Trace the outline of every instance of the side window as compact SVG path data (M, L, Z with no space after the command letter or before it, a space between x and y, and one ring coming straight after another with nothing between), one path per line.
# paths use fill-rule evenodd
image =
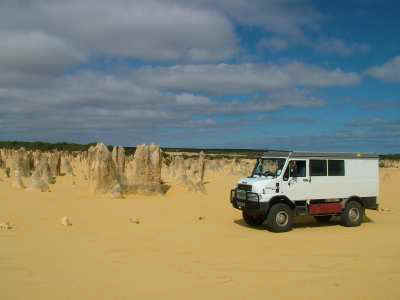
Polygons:
M289 177L306 177L306 160L291 160L288 165L285 171L283 178L285 181L289 179Z
M310 160L310 176L327 176L327 161L325 160Z
M291 162L292 164L291 173L291 177L306 177L306 161L304 160L295 160Z
M345 176L345 173L344 160L328 160L328 175L331 176Z

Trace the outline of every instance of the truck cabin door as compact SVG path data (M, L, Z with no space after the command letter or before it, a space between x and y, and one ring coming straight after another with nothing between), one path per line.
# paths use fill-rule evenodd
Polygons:
M309 187L310 180L309 182L308 165L308 160L303 160L293 159L289 161L283 177L282 186L282 193L287 196L290 200L294 201L299 200L304 200L308 199L310 185Z

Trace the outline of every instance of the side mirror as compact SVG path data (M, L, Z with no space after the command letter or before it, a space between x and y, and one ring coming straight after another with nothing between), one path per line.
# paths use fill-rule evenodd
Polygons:
M294 166L290 166L289 169L290 177L295 178L297 177L296 170Z
M289 172L288 168L287 168L283 176L283 180L286 181L290 180L289 179Z

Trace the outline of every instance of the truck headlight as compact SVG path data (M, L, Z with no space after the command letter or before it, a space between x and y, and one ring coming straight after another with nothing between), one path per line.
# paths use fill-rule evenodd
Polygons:
M258 202L259 200L259 198L258 194L254 193L249 193L248 191L247 196L247 200L249 201Z

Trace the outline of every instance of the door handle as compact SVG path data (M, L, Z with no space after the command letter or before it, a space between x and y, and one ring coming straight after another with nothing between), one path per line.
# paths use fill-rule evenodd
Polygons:
M304 181L302 182L308 182L310 181L306 178L302 180Z

